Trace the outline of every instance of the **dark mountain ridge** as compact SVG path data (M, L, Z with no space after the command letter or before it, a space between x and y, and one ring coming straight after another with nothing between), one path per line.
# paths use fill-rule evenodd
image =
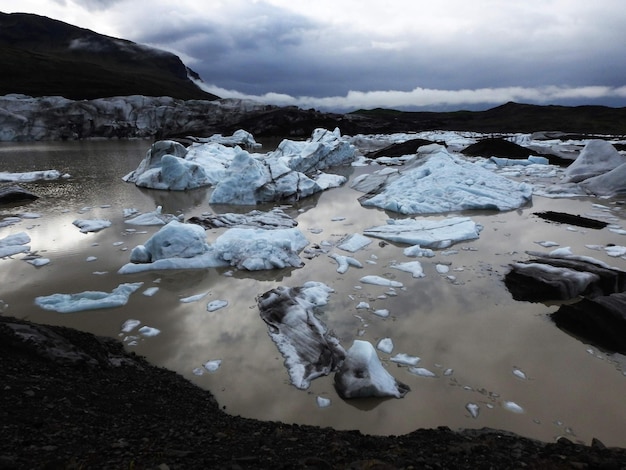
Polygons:
M142 95L149 96L169 96L180 99L194 99L213 100L219 98L202 90L187 77L198 75L186 67L179 57L171 53L132 42L103 35L59 21L41 16L23 13L8 14L0 12L0 63L4 64L0 78L0 95L16 93L34 96L61 96L74 100L92 99L115 96Z

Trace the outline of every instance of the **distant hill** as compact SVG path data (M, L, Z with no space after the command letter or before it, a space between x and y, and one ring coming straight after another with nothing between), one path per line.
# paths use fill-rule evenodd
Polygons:
M187 77L197 75L186 67L178 57L171 53L128 41L103 35L42 16L22 13L7 14L0 12L0 95L18 93L33 96L62 96L69 99L77 100L129 95L168 96L180 99L192 99L215 100L217 96L204 92Z
M375 129L382 126L386 132L398 132L412 128L416 130L461 130L487 133L494 132L518 132L559 131L567 133L594 134L611 134L626 135L626 108L614 108L603 106L559 106L551 105L545 106L510 102L484 111L424 112L405 112L387 109L359 110L350 114L359 127L366 126Z

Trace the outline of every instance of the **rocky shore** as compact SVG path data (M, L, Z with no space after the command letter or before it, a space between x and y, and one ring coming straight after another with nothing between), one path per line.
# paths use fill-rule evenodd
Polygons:
M331 429L252 420L225 414L209 391L202 390L174 372L152 366L142 358L125 351L118 341L66 328L40 325L2 315L0 319L0 373L3 379L0 400L0 469L101 469L289 468L387 469L402 468L506 469L511 468L554 469L626 469L626 449L608 448L595 439L590 447L574 443L564 438L552 443L546 443L491 429L473 430L423 429L401 436L368 436L356 431L336 431Z

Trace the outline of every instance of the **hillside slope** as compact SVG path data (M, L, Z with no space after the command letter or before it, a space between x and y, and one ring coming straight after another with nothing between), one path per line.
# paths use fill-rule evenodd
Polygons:
M0 12L0 62L2 66L0 77L0 95L18 93L33 96L62 96L69 99L77 100L129 95L168 96L180 99L194 99L213 100L219 98L201 90L187 77L196 73L187 68L177 56L171 53L103 35L42 16L22 13L7 14Z

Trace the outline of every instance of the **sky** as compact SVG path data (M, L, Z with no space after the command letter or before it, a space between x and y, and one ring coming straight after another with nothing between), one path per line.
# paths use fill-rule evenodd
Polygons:
M35 13L108 35L171 51L202 77L204 88L220 97L250 98L265 103L333 111L378 108L429 110L485 109L511 101L542 104L626 106L626 11L621 0L232 0L19 0L0 0L0 11Z

